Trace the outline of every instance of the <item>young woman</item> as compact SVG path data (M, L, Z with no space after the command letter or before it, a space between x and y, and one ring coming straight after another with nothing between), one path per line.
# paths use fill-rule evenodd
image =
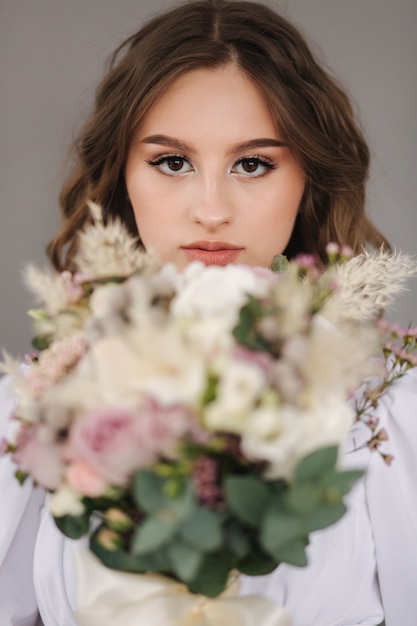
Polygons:
M262 4L216 0L191 2L155 18L120 46L113 56L108 73L98 89L95 108L76 145L76 166L61 195L63 225L47 250L56 269L70 268L78 233L89 220L88 199L101 204L107 217L118 215L147 250L152 250L161 262L174 262L180 269L193 260L222 265L232 262L268 266L275 254L313 253L323 260L327 243L334 240L359 252L365 244L376 247L389 244L368 219L363 208L369 157L368 149L353 116L348 97L316 62L300 34L286 21ZM411 441L417 441L417 423L413 414L417 389L417 376L414 370L386 395L377 417L390 421L391 449L397 461L389 468L360 444L367 436L358 425L347 444L346 465L367 467L366 478L349 497L349 512L338 524L312 537L307 568L299 569L281 564L269 577L242 580L242 594L263 593L289 609L296 626L341 626L380 623L385 615L387 626L410 624L417 615L417 599L413 571L417 556L416 460ZM0 623L24 626L36 623L38 609L45 626L73 625L72 610L75 601L72 542L60 535L44 506L44 492L27 484L21 489L14 480L11 460L2 458L0 468L0 489L4 514L0 532ZM2 382L1 428L5 430L13 405L6 380Z

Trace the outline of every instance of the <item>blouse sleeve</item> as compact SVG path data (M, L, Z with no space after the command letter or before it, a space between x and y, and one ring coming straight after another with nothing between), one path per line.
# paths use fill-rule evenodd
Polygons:
M34 487L29 480L21 487L14 476L16 468L11 460L10 456L2 456L0 460L0 499L1 503L0 524L0 624L7 624L13 626L34 626L38 619L37 603L33 583L33 565L34 549L39 525L40 513L45 495L42 490ZM10 420L15 404L11 390L10 378L4 376L0 381L0 439L6 436L10 427Z
M386 626L393 626L417 623L417 368L413 368L390 387L384 396L376 415L380 421L380 425L386 428L389 438L384 447L384 452L392 454L394 458L391 465L387 466L376 452L371 455L366 481L370 517L374 535L378 573L385 614Z

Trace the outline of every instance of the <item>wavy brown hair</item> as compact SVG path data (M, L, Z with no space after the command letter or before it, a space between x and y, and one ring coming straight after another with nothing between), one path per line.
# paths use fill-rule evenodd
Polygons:
M81 131L74 148L75 166L60 195L63 223L58 233L48 246L48 255L57 269L69 268L77 243L77 235L90 219L87 204L89 198L102 206L106 217L119 215L133 235L139 235L125 187L124 168L132 137L153 105L177 78L196 68L214 68L230 63L237 65L258 87L265 97L279 132L303 167L307 182L294 230L285 253L290 257L300 252L312 253L322 260L325 255L325 246L330 241L349 246L357 253L367 244L377 247L389 245L365 214L365 184L368 176L369 150L356 121L348 96L316 61L303 37L291 24L268 7L254 2L219 0L189 2L157 16L125 41L112 55L107 73L97 90L93 113Z

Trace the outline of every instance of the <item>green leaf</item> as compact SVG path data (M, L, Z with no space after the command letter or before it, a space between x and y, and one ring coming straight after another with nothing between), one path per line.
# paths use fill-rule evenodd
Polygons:
M271 497L271 494L266 484L254 476L236 476L230 475L225 479L224 486L224 492L228 503L233 513L244 523L257 527L261 522L266 507Z
M296 566L301 567L305 567L307 564L307 560L306 553L305 549L308 542L306 538L301 538L301 537L289 543L280 547L275 550L275 556L280 562L284 562Z
M205 406L209 404L215 400L217 395L218 380L218 376L213 374L214 373L209 373L208 376L206 388L204 392L202 400L203 406Z
M46 309L29 309L27 312L28 316L34 320L36 322L44 321L50 319L50 316Z
M90 512L88 510L80 516L76 516L66 515L58 517L54 517L55 524L64 535L72 539L78 539L87 534L89 530Z
M338 496L339 500L351 490L353 486L363 474L363 470L350 470L348 471L332 471L325 475L320 481L320 486L326 490L326 499L332 502L332 492L335 496L334 501L337 501L336 493Z
M40 334L33 338L32 342L32 346L35 350L42 351L48 348L51 343L52 343L53 339L53 335L49 334Z
M295 481L298 482L310 481L321 477L322 475L335 467L338 455L338 450L337 446L329 446L331 447L322 448L311 453L304 457L298 464L295 470Z
M282 272L287 270L288 268L289 262L286 256L281 254L278 254L273 257L271 265L271 270L276 273Z
M225 538L225 544L229 550L235 556L240 559L242 559L250 553L252 547L246 533L236 519L234 519L224 528Z
M241 308L239 316L239 320L233 331L233 335L240 344L254 350L269 351L267 343L256 332L256 321L261 318L263 314L263 307L260 301L252 296L248 296L248 303Z
M210 597L214 597L218 595L225 589L228 579L229 573L232 567L232 563L224 552L217 551L206 555L203 560L199 571L196 577L189 584L189 588L193 593L202 594Z
M283 511L281 507L277 507L274 502L267 510L262 523L260 534L260 540L261 544L268 553L275 557L278 553L280 548L293 542L306 534L302 519Z
M137 505L144 511L148 513L152 513L158 509L162 508L166 505L167 499L164 489L166 483L166 479L161 477L150 471L146 470L140 470L133 475L132 485L133 497Z
M286 505L291 513L295 513L297 515L306 515L314 511L316 507L320 505L320 498L322 494L322 490L316 485L312 483L306 483L302 484L296 484L290 487L286 495L285 500Z
M159 548L168 542L176 532L178 528L178 519L171 516L166 519L157 517L155 514L147 518L139 527L136 531L132 544L132 550L135 555L140 555L148 553Z
M176 573L180 580L188 583L195 578L203 562L203 553L194 547L181 540L176 540L175 542L171 543L167 549L167 552L170 558L173 571Z
M28 477L30 475L26 472L24 472L20 470L16 470L15 475L15 477L21 486L22 486Z
M278 561L256 546L251 546L251 551L246 557L238 561L237 568L244 574L251 576L259 576L271 573L278 565Z
M132 549L135 554L142 554L156 549L168 542L180 527L191 515L195 509L195 502L191 482L189 479L185 484L181 493L174 498L165 498L161 500L162 504L161 508L156 509L144 521L137 530L132 545ZM151 501L147 501L147 505Z
M223 518L219 514L197 506L193 511L191 516L185 522L181 527L181 536L190 544L203 551L210 551L215 550L222 546L223 542L222 524Z
M92 551L107 568L118 570L139 573L151 571L167 571L169 567L168 562L164 563L158 555L134 555L123 549L109 549L105 547L99 542L97 538L104 525L101 525L93 534L90 539L90 548Z
M330 526L340 519L346 513L346 507L341 501L338 505L334 505L323 503L318 510L306 518L305 522L306 524L306 532L312 532Z

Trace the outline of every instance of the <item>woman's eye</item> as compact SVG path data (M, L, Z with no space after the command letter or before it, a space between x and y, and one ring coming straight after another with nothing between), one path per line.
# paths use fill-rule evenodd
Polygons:
M184 157L177 155L170 155L166 156L162 156L155 160L148 161L149 164L160 169L160 171L167 175L174 175L187 173L193 169L190 162Z
M240 175L247 176L261 176L271 169L273 169L276 167L271 163L263 159L256 157L250 157L246 158L242 158L233 165L232 172Z

